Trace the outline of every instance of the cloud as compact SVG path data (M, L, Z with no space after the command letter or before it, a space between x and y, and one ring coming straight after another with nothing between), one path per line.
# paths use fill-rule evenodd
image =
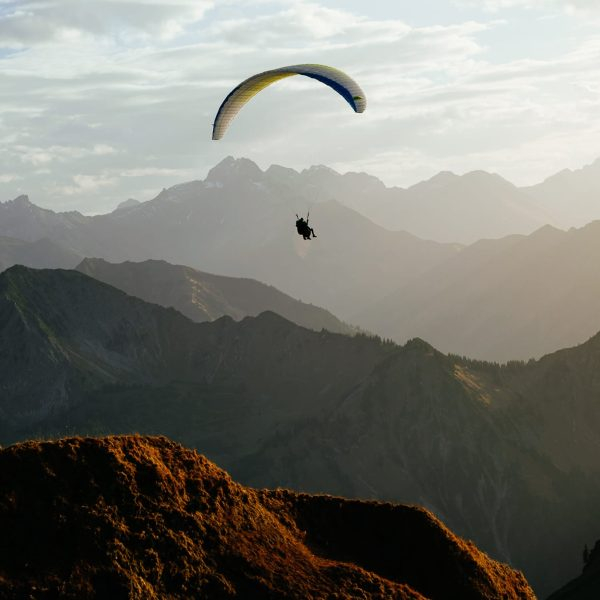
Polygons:
M87 36L117 37L122 43L152 36L165 40L171 39L183 31L185 27L201 19L214 4L213 0L175 0L168 3L154 0L55 0L21 0L17 2L8 2L0 14L0 38L2 46L29 47L51 41L69 43Z
M595 158L594 139L600 125L599 35L586 31L557 57L524 55L507 59L494 51L495 40L508 33L511 17L458 10L450 25L437 22L434 10L425 25L413 26L399 18L383 19L329 6L325 2L237 0L199 1L22 0L0 3L0 40L21 50L0 55L0 155L4 172L21 176L33 200L57 208L77 208L94 212L110 209L126 197L148 198L148 193L188 179L199 178L224 155L247 156L265 167L274 162L300 168L319 162L353 170L371 170L386 182L407 185L444 168L500 168L519 183L539 179L564 166L576 166ZM342 99L321 83L301 77L290 78L266 89L244 108L223 140L212 143L209 132L218 105L235 84L253 73L289 63L322 62L345 70L364 87L369 103L365 114L355 115ZM577 12L594 8L590 2L489 0L487 8L534 8L544 15L570 7ZM0 192L6 196L16 192L15 180L1 182Z
M146 167L140 168L127 169L119 172L120 177L135 177L164 176L174 176L182 178L190 176L190 171L185 169L173 169L153 167Z
M98 175L77 174L72 177L73 185L56 186L55 192L69 196L80 194L94 193L103 188L113 186L118 182L118 178L114 177L110 177L104 174Z
M505 9L515 8L531 10L559 10L570 14L583 16L600 14L600 4L595 0L454 0L458 6L479 7L492 12L498 12Z
M1 174L0 177L0 183L7 183L15 181L22 179L22 176L15 174Z
M117 151L112 147L105 144L96 144L92 148L74 147L55 145L50 146L46 148L23 145L15 145L6 151L14 156L19 157L22 162L37 166L57 161L62 162L69 162L76 159L92 156L103 156L113 154Z

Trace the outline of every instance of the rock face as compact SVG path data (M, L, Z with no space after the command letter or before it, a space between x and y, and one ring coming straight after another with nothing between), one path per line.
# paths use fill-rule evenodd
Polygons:
M165 261L153 260L115 264L99 259L85 259L77 266L77 270L146 301L174 308L195 322L212 321L226 315L238 320L248 316L256 316L265 311L272 311L301 326L318 331L325 329L332 332L352 334L354 330L324 309L298 301L274 288L252 279L228 277L206 273L181 265L173 265Z
M163 598L323 598L327 597L421 599L534 599L533 594L522 574L491 560L471 543L459 539L426 510L416 507L345 500L341 498L310 496L281 490L257 492L236 483L213 463L165 438L124 437L72 438L51 442L27 442L0 450L0 595L8 600L29 597L158 599Z
M557 591L549 596L547 600L597 600L600 596L600 539L592 550L580 576L573 580Z

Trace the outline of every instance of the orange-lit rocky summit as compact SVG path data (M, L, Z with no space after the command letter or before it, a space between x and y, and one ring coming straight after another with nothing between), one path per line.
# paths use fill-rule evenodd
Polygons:
M163 437L118 436L101 438L70 438L52 442L25 442L0 450L0 597L8 599L37 598L278 598L531 599L535 597L522 574L488 558L472 544L455 536L429 512L419 507L350 500L328 496L313 496L282 490L254 490L235 483L228 474L200 455Z

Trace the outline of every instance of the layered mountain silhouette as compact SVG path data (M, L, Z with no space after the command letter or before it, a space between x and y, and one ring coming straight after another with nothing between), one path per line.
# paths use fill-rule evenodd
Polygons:
M251 160L228 157L211 170L204 182L192 182L164 190L158 197L184 200L192 194L205 201L207 195L204 187L212 189L211 200L246 203L251 210L258 194L276 204L285 204L285 220L292 219L294 213L316 203L335 201L353 209L387 229L406 231L421 238L468 244L484 238L496 238L514 234L528 234L546 224L561 228L580 227L600 217L597 199L600 193L600 159L578 170L566 169L533 186L518 187L496 174L476 170L460 176L446 170L407 188L389 187L371 174L351 172L342 174L322 165L299 171L274 164L263 172ZM31 241L47 236L58 242L61 237L77 243L72 247L84 256L101 256L112 260L143 259L149 256L100 254L108 214L91 219L75 212L57 214L31 205L26 195L0 205L0 235ZM131 212L145 220L154 212L147 204L130 199L121 203L107 222L123 219L128 227ZM255 205L260 220L250 217L249 225L257 226L255 239L264 239L266 230L273 222L271 218L264 219L260 205ZM237 220L223 210L216 221L221 225L232 225ZM183 220L195 223L193 211L183 212ZM92 236L87 240L77 234L82 228ZM135 252L135 244L114 250ZM191 263L187 258L178 257L176 262ZM171 261L175 257L156 255ZM75 230L66 232L65 225Z
M247 316L255 316L265 311L272 311L297 324L318 331L325 329L334 332L350 334L355 332L353 328L342 322L324 309L298 301L272 287L254 280L221 276L202 272L180 265L172 265L164 261L151 260L138 263L130 262L115 264L99 259L85 259L76 267L79 271L146 301L174 308L192 320L198 322L211 321L226 315L238 320Z
M25 197L0 205L0 234L31 241L46 237L86 257L97 257L114 262L160 259L227 276L248 277L271 284L291 296L326 308L342 318L368 305L375 293L381 296L394 290L404 281L427 270L457 252L459 246L422 240L409 233L387 230L334 200L321 203L311 217L318 239L307 242L298 236L295 229L295 213L305 211L312 204L293 189L262 171L250 160L228 158L212 169L205 180L178 185L163 191L153 200L108 214L88 217L75 213L54 213L33 206Z
M543 225L550 224L559 228L581 227L591 221L600 219L600 158L591 164L574 171L566 169L533 186L517 187L500 176L482 171L473 171L460 176L446 170L407 188L387 187L378 179L365 173L352 172L341 174L327 167L318 166L298 172L278 166L271 166L266 172L306 198L324 200L335 199L359 212L384 227L408 231L422 238L470 244L482 238L497 238L513 234L529 234Z
M594 305L597 289L595 224L565 233L539 224L563 221L541 207L545 193L534 194L533 188L517 188L498 176L479 171L460 176L445 172L406 190L385 187L378 179L358 172L341 175L326 167L315 167L299 172L275 165L263 172L252 160L227 158L211 170L205 180L173 186L148 202L127 201L111 214L88 217L76 212L57 213L34 206L25 196L0 204L0 235L12 237L0 246L0 269L19 262L34 267L72 267L78 257L99 257L112 262L161 260L223 275L250 278L273 285L288 295L325 308L344 320L402 343L415 335L427 339L442 350L492 360L526 359L583 341L600 328ZM588 203L591 217L599 162L579 171L557 174L563 191L547 195L549 206L561 199L578 206ZM477 237L538 230L531 234L478 241L467 248L417 239L413 233L440 238L435 232L412 227L410 213L449 233L455 230L454 219L473 229ZM318 239L305 243L293 228L294 214L310 207ZM497 212L484 219L476 210L487 211L491 204ZM534 189L554 189L551 178ZM377 225L352 209L362 211L388 228ZM408 213L395 220L390 209ZM388 230L399 226L412 233Z
M580 576L574 579L557 591L549 596L547 600L595 600L600 597L600 539L596 543L589 556Z
M600 215L598 199L600 198L600 158L580 169L573 170L565 169L543 181L542 183L522 189L527 195L534 198L537 206L549 212L552 216L552 222L561 228L580 227L591 221L600 219Z
M378 179L365 173L347 173L343 175L325 167L314 167L297 174L279 171L281 181L286 181L291 189L298 190L307 198L335 199L364 215L376 223L389 229L408 231L421 238L447 242L471 243L481 238L495 238L517 233L527 234L554 219L551 214L544 210L543 203L536 201L526 193L496 174L490 174L483 171L474 171L461 176L448 172L442 172L427 180L405 189L396 187L388 188Z
M367 329L402 342L417 335L426 339L443 351L499 361L537 357L562 347L581 343L600 328L600 313L597 300L600 295L600 221L595 221L582 228L565 231L546 226L528 236L511 236L497 240L482 240L464 249L459 254L400 288L383 300L377 301L367 310L349 318Z
M285 491L254 490L240 485L207 459L164 438L131 437L73 438L52 442L28 442L0 450L0 482L5 500L0 505L0 524L2 528L0 594L7 599L30 597L101 598L139 597L150 598L275 598L359 597L416 600L424 598L499 599L531 599L535 598L522 574L491 560L472 544L457 537L427 511L418 507L346 500L328 496L312 496Z
M600 335L577 348L561 351L529 364L497 365L445 356L418 339L401 347L362 335L351 337L301 328L271 312L237 322L226 316L213 322L194 323L176 311L145 302L76 271L38 270L15 266L0 275L0 353L3 357L0 390L0 436L3 443L42 435L128 433L164 434L201 451L247 485L272 487L283 486L303 491L420 504L433 511L460 535L474 540L484 551L523 570L539 594L548 593L576 574L581 554L580 539L585 539L600 519L600 410L597 403Z

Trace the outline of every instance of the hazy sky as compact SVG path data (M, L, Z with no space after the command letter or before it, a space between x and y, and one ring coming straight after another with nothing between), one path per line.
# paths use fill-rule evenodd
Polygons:
M476 169L495 171L517 184L534 183L563 168L578 168L600 156L600 1L591 0L323 0L0 0L0 201L26 192L34 203L54 209L104 213L126 198L150 199L163 187L205 176L208 169L227 155L246 156L265 168L274 162L299 169L315 164L373 173L389 185L409 185L445 169L460 173ZM210 141L211 125L220 102L236 83L257 71L304 62L327 63L345 70L362 85L368 100L367 112L358 116L328 87L303 77L290 78L265 90L243 109L221 142Z

